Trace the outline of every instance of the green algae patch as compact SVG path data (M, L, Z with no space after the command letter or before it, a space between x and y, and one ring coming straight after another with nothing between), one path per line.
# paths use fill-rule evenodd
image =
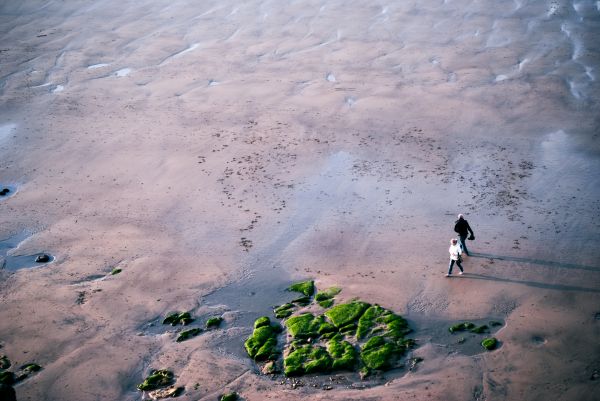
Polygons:
M294 304L290 303L286 303L274 309L274 313L276 318L281 319L286 318L292 315L293 314L293 310L296 306Z
M199 328L195 328L187 330L180 332L176 340L176 342L181 342L187 340L196 336L200 334L203 331Z
M8 358L7 356L3 355L1 356L0 357L0 370L5 370L11 367L11 362Z
M371 304L359 301L353 301L348 303L338 305L333 307L325 312L325 316L327 316L334 325L339 328L346 326L355 322L360 318L363 313Z
M476 325L470 322L463 322L450 326L448 330L451 334L452 333L463 331L472 330L475 326Z
M215 328L220 326L223 321L223 318L221 317L212 317L208 319L205 325L207 329L209 329L215 327Z
M287 376L297 376L303 374L322 372L327 372L331 370L332 363L332 359L328 352L322 347L310 345L305 345L292 351L284 359L284 374Z
M230 392L232 393L228 393L221 396L219 400L222 401L237 401L239 398L238 394L235 392Z
M244 345L249 356L257 361L266 360L273 360L278 358L279 354L277 350L277 335L281 330L281 326L268 324L264 325L264 318L259 318L255 323L259 321L259 327L255 328L252 334L246 341Z
M121 273L122 271L123 270L119 268L115 268L111 271L111 275L115 275Z
M353 345L346 341L340 341L339 338L333 338L328 342L327 349L333 360L332 365L332 370L347 370L352 371L357 363L357 352Z
M162 323L165 324L170 324L174 326L181 324L182 325L186 325L193 322L194 320L189 312L173 312L166 316Z
M482 347L489 351L496 349L498 345L498 342L496 338L495 337L491 337L489 338L485 338L481 343Z
M149 376L142 383L138 385L138 389L143 391L147 391L154 390L159 388L168 386L173 384L174 380L174 376L172 372L168 370L153 370Z
M0 384L12 385L16 382L16 378L14 372L4 371L0 373Z
M359 319L358 326L356 334L359 339L362 339L375 334L397 340L402 338L411 331L406 320L390 311L378 305L373 305L368 308Z
M288 291L298 292L304 294L304 295L309 297L313 295L315 287L314 286L314 281L310 280L311 281L306 281L293 284L289 287L288 286Z
M323 317L321 316L317 318L312 313L308 313L297 316L291 317L286 320L285 325L292 337L297 338L309 338L318 336L319 329L325 324Z
M384 370L390 367L397 357L401 355L401 353L398 348L394 343L388 342L381 336L372 337L362 348L360 355L365 367L372 370Z
M334 302L332 299L342 291L339 287L332 287L326 290L318 292L315 296L315 300L320 306L324 308L328 308L332 306Z

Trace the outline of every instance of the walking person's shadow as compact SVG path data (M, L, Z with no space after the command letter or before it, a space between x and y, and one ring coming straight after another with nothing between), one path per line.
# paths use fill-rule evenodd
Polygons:
M562 284L553 284L527 280L518 280L473 273L467 273L463 277L472 279L521 284L537 288L567 291L583 292L600 293L600 288L593 288L574 286ZM584 270L600 273L600 267L581 265L527 258L508 256L502 256L482 253L470 252L471 257L488 259L493 260L503 260L518 263L533 264L555 268Z

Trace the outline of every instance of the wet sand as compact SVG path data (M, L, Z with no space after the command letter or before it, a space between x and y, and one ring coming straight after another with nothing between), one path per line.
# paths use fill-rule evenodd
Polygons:
M2 253L14 258L46 252L56 259L42 267L0 270L0 351L16 365L34 361L44 369L16 386L18 400L142 400L136 387L151 369L171 369L185 391L180 400L216 399L219 394L235 390L246 400L282 399L379 400L593 400L600 390L600 246L600 144L598 140L600 11L596 1L459 1L204 1L28 1L0 4L0 186L11 188L10 196L0 198L0 240L24 237ZM271 308L289 299L288 284L314 278L318 287L341 286L340 301L357 297L396 311L412 323L419 346L409 356L424 358L414 370L402 369L383 374L380 385L362 388L360 380L331 389L261 375L242 349L254 319L271 313ZM496 351L475 353L457 346L443 331L453 321L500 319L504 324L495 335L503 345ZM464 262L466 275L446 278L449 241L457 213L464 213L477 235ZM168 312L191 310L200 323L213 314L225 316L221 328L177 344L175 329L157 324Z

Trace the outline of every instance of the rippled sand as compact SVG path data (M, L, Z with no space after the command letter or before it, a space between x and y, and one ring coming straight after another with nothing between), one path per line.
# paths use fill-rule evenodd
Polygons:
M134 389L151 368L170 368L186 391L180 399L216 399L219 394L235 389L247 400L280 399L593 400L599 392L600 190L599 94L600 64L600 4L595 1L183 1L23 1L0 4L0 186L12 188L11 197L0 198L0 239L25 238L1 257L49 253L57 259L36 269L0 270L0 351L18 365L35 360L45 369L16 387L18 400L140 400L143 395ZM296 279L314 278L318 286L340 285L342 299L361 298L401 313L412 322L419 345L412 355L425 358L416 370L387 373L383 385L365 389L338 386L329 391L307 385L297 387L260 375L241 349L254 319L288 296L282 289ZM429 324L492 317L507 323L496 335L503 345L498 351L473 356L458 352L426 330ZM172 331L147 325L172 310L191 310L199 319L224 313L224 328L178 344ZM456 214L464 213L476 232L465 276L445 279L448 244Z

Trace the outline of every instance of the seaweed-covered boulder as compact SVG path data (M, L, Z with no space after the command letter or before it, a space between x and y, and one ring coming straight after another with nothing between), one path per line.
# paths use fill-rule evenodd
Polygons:
M325 314L336 327L340 328L348 325L357 322L364 312L370 305L370 304L360 301L353 301L348 303L337 305L326 311Z
M286 303L274 309L274 313L276 318L281 319L286 318L293 314L293 310L296 306L292 303Z
M221 317L212 317L208 319L206 323L206 327L207 329L215 327L215 328L221 326L219 325L223 322L223 318Z
M489 338L485 338L481 343L481 344L486 350L490 351L496 349L498 345L498 342L496 338L495 337L491 337Z
M193 322L194 320L189 312L173 312L169 314L168 314L166 318L164 319L162 323L165 324L170 324L174 326L181 324L182 325L186 325Z
M332 287L324 291L319 291L315 296L315 300L320 306L324 308L330 308L333 304L333 298L341 292L341 289L338 287Z
M276 359L278 355L277 346L277 335L280 331L277 326L267 325L261 325L254 329L252 335L246 340L244 345L249 356L257 361L266 360L271 360Z
M238 394L236 392L232 392L222 395L219 400L220 401L237 401L239 398Z
M319 332L324 330L327 331L332 326L326 322L322 316L316 317L310 313L306 313L301 315L291 317L285 321L285 325L287 328L290 335L295 338L313 338L318 336Z
M269 326L271 323L270 318L266 316L265 316L258 318L254 323L254 329L265 326Z
M196 336L200 334L203 331L199 328L195 328L187 330L180 332L176 340L176 342L181 342L187 340Z
M398 357L400 353L398 347L393 342L387 342L382 336L373 336L361 349L360 355L364 364L368 369L379 370L383 370L391 366L393 361Z
M464 322L456 324L455 324L449 327L449 329L448 329L450 333L455 333L455 332L471 330L471 329L475 328L475 324L474 324L470 322Z
M0 357L0 370L5 370L11 367L11 362L8 358L7 356L3 355L1 356Z
M288 288L289 291L298 292L310 297L314 294L314 281L310 280L311 281L307 281L296 283L294 284L289 287Z
M324 348L308 344L291 351L284 359L284 372L286 376L295 376L307 373L326 372L330 371L332 366L332 359L328 352Z
M0 383L0 400L5 401L16 401L16 394L14 389L11 385Z
M154 390L160 388L169 386L174 383L174 376L172 372L168 370L162 369L164 370L152 370L149 376L142 383L137 386L139 390L146 391Z
M353 345L346 341L342 341L338 338L333 337L328 343L327 349L333 360L332 365L332 370L353 370L357 363L357 352Z

